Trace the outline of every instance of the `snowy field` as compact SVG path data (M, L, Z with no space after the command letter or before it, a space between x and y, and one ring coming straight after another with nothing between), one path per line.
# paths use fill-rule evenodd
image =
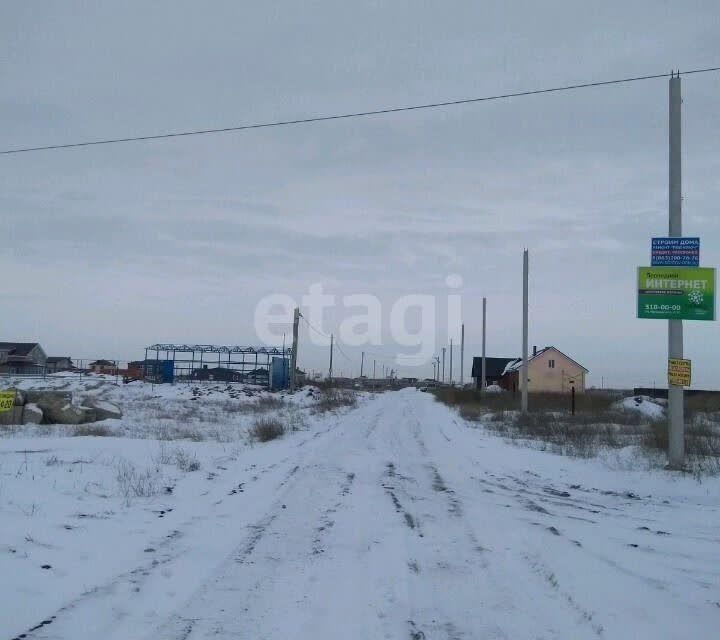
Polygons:
M124 408L123 419L100 422L104 436L72 436L74 427L48 426L5 428L0 443L0 638L60 639L341 638L375 639L588 638L712 638L720 627L720 482L631 467L629 459L578 460L509 444L415 389L359 398L358 407L320 413L314 410L317 395L303 390L278 402L264 393L233 385L175 386L112 385L111 380L59 378L48 383L81 394L93 393ZM273 442L255 443L247 434L255 419L273 415L295 429Z

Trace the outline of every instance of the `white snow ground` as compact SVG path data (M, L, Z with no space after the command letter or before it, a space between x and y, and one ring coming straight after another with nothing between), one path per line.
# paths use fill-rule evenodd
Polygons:
M576 460L514 446L467 424L429 395L411 389L368 398L352 411L321 416L305 414L307 428L270 443L250 446L241 440L160 443L138 426L140 438L62 438L55 432L29 437L22 430L0 442L0 638L198 639L203 638L323 639L640 638L715 638L720 624L720 480L697 481L663 472L609 469L598 461ZM126 500L116 480L121 456L139 471L160 468L157 480L173 491ZM182 471L172 450L179 448L202 464L199 471ZM132 433L129 424L114 427Z

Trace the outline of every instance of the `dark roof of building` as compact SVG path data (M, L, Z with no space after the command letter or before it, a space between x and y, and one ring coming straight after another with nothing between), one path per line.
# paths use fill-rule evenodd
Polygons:
M36 342L32 343L0 342L0 350L5 351L9 351L12 355L19 356L27 356L33 349L40 344Z
M486 378L499 379L508 363L516 359L514 358L508 358L486 357ZM482 357L473 357L473 361L471 377L480 378L482 374Z
M46 363L57 363L61 361L66 360L71 361L71 358L68 356L56 357L58 356L55 356L51 357L47 357Z
M115 366L114 362L102 359L101 359L90 363L89 366L97 365L104 366Z

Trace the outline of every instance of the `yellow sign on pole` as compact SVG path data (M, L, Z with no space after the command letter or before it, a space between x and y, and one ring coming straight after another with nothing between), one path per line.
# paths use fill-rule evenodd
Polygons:
M16 393L14 389L10 391L0 391L0 413L7 412L13 410L15 402L15 397Z
M668 382L670 385L681 386L690 386L691 382L691 361L688 359L684 359L670 358L668 361Z

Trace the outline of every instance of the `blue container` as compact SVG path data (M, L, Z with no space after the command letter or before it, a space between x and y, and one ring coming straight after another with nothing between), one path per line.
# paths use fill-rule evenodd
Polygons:
M270 387L273 389L284 389L288 387L289 383L289 361L287 358L273 357L270 366Z
M161 363L161 378L163 383L174 383L174 368L175 364L173 360L166 360Z

